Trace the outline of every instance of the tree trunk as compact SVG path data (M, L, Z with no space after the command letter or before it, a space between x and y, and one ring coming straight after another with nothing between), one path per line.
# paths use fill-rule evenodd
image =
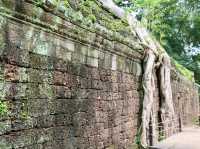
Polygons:
M156 57L154 53L150 49L146 49L145 51L144 66L143 82L144 96L143 102L142 119L142 135L141 142L144 147L147 147L148 138L147 137L149 129L150 118L152 109L153 101L153 95L155 88L154 78L153 74L155 61Z
M171 77L170 73L171 65L170 58L167 54L163 54L160 68L160 84L162 103L163 103L161 109L162 112L170 116L171 117L173 117L175 114L173 104L172 98L171 81L170 77Z
M118 17L122 19L125 18L125 11L121 8L116 5L112 0L98 0L103 6L103 7L107 9L111 12Z
M171 65L170 58L167 54L163 53L165 54L162 57L162 59L160 69L160 82L161 102L161 118L162 122L166 122L168 123L163 123L164 128L163 128L166 133L166 137L170 135L174 132L174 125L177 121L173 118L175 118L175 114L173 104L172 94L171 85L170 73ZM172 128L167 128L169 127L168 124L172 125L170 127Z

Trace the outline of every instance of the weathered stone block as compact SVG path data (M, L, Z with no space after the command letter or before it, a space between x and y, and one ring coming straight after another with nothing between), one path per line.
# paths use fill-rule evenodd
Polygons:
M98 58L101 60L103 60L105 56L105 55L104 51L100 51L99 49L98 54Z
M29 80L27 72L27 68L19 67L14 65L6 64L4 67L4 77L6 81L17 82L28 82L28 78Z
M74 63L78 63L85 64L87 60L87 57L84 55L79 52L81 51L75 51L77 52L73 52L72 55L72 62Z
M11 128L11 121L9 120L2 121L0 122L0 135L2 135L9 132L9 131L11 131L12 128ZM2 146L0 145L0 147ZM2 144L0 143L0 144Z
M55 47L51 41L49 40L48 35L49 34L45 34L47 33L41 31L39 35L37 37L36 35L34 39L33 37L33 44L35 45L32 45L31 50L34 53L47 56L55 56L55 55L57 51L55 51Z
M33 100L28 100L27 103L27 116L32 117L38 117L44 115L49 115L50 113L50 108L52 105L50 104L52 104L50 100L48 99L31 99Z
M63 113L54 115L54 122L53 120L54 124L54 125L59 126L66 126L72 124L72 116L69 114L61 114Z
M55 58L51 58L53 59L53 66L54 70L60 71L63 72L70 72L71 71L70 64L72 63L67 62L62 59Z
M132 67L134 68L132 68L133 70L134 75L139 76L141 76L142 72L142 68L141 64L137 63L139 62L134 62Z
M104 68L106 69L110 69L112 65L112 55L108 53L105 53L104 64Z
M30 53L30 64L31 68L41 69L52 70L53 70L53 61L54 63L53 59L50 58L46 56L32 53Z
M55 96L55 98L59 98L63 99L70 98L72 97L72 93L70 89L68 87L64 86L54 86Z
M124 73L125 67L125 58L124 58L120 56L118 56L117 59L117 70L119 71L123 71Z
M65 74L62 72L58 71L54 71L53 74L53 83L56 85L63 85L64 84L64 80Z
M97 80L94 80L90 83L93 83L91 85L93 86L90 86L94 89L103 89L103 86L101 81Z
M111 69L113 70L117 70L117 64L116 55L113 55L112 58L112 65Z
M46 98L50 99L55 97L54 88L53 86L46 83L42 84L39 84L38 88L39 90L39 94L40 98Z
M94 49L89 49L88 52L88 57L93 57L98 59L98 50Z
M1 136L0 137L0 148L5 149L12 149L11 139L9 137Z
M26 98L27 96L27 89L28 85L27 84L17 83L7 83L1 82L0 85L1 95L0 93L1 98L6 99L15 99Z
M98 59L96 58L91 57L87 57L86 64L90 66L97 67L98 67Z
M54 113L57 113L55 114L62 113L70 113L68 114L73 113L74 113L78 110L76 110L76 105L74 100L66 99L58 99L54 101L54 105L51 110L53 114Z
M12 121L12 131L18 131L26 129L30 129L33 128L33 122L31 118L26 119L28 118L19 118L21 119L16 119ZM22 143L25 143L24 140L21 140ZM26 137L26 134L25 135Z
M40 88L39 84L33 83L29 83L24 87L25 89L26 97L24 99L28 98L33 99L38 98L42 98L40 92Z
M88 55L89 47L87 46L80 45L82 46L80 47L79 52L83 55L87 56Z
M75 46L74 42L73 42L70 40L60 40L59 43L60 46L67 49L68 50L72 52L75 50Z
M100 80L100 76L99 71L97 68L92 68L89 70L91 74L91 79L95 79Z
M55 123L57 122L54 115L43 115L41 116L40 116L32 118L33 124L34 127L39 128L47 128L52 127L58 124Z
M4 59L11 64L15 65L24 66L26 67L29 66L29 54L27 50L23 50L18 48L15 46L11 44L7 44L9 45L6 45L5 50L4 48L2 52L3 56L3 60Z

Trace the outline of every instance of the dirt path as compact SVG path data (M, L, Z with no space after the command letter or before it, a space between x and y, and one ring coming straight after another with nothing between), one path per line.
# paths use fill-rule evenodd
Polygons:
M184 128L183 132L180 133L172 136L169 138L161 142L155 146L156 148L161 149L200 149L200 128L191 127L189 128Z

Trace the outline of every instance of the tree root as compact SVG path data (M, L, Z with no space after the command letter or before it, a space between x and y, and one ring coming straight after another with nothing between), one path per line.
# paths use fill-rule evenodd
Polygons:
M144 94L143 106L142 117L142 130L141 145L145 148L147 147L148 143L148 137L149 125L150 119L153 119L155 113L152 112L153 102L154 96L153 96L155 91L154 74L155 68L160 68L160 85L159 85L161 93L161 99L163 104L161 109L163 109L160 111L163 111L162 115L163 115L167 114L169 118L174 117L174 110L172 98L172 94L170 76L170 71L171 67L170 62L170 58L165 51L158 42L153 39L147 30L143 27L142 27L133 14L128 14L128 16L126 16L126 14L124 10L116 5L112 0L98 0L102 5L103 7L107 9L118 17L122 19L126 18L130 26L133 33L133 34L137 34L138 38L140 39L141 43L145 49L143 62L144 62L143 86ZM153 125L152 131L155 131L155 122L153 121L152 127ZM156 63L156 59L158 59L158 63ZM153 134L156 132L152 132Z

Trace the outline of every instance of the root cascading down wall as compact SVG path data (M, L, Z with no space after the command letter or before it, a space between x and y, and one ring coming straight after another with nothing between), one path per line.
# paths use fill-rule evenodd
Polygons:
M106 34L99 31L94 32L66 20L62 17L46 11L31 3L25 2L20 3L21 7L19 10L17 1L11 1L8 6L5 1L0 1L0 55L1 77L0 90L1 101L5 101L8 107L8 113L0 117L0 148L28 149L39 148L58 149L119 148L117 149L128 148L134 143L137 131L139 127L141 105L143 97L143 92L141 84L142 78L142 68L143 50L137 41L132 45L118 39L110 34ZM185 124L190 123L192 118L198 113L198 93L193 83L186 81L174 71L172 78L173 98L176 114L181 113ZM157 90L154 96L154 109L158 114L159 104L159 94ZM37 16L33 16L36 12Z

